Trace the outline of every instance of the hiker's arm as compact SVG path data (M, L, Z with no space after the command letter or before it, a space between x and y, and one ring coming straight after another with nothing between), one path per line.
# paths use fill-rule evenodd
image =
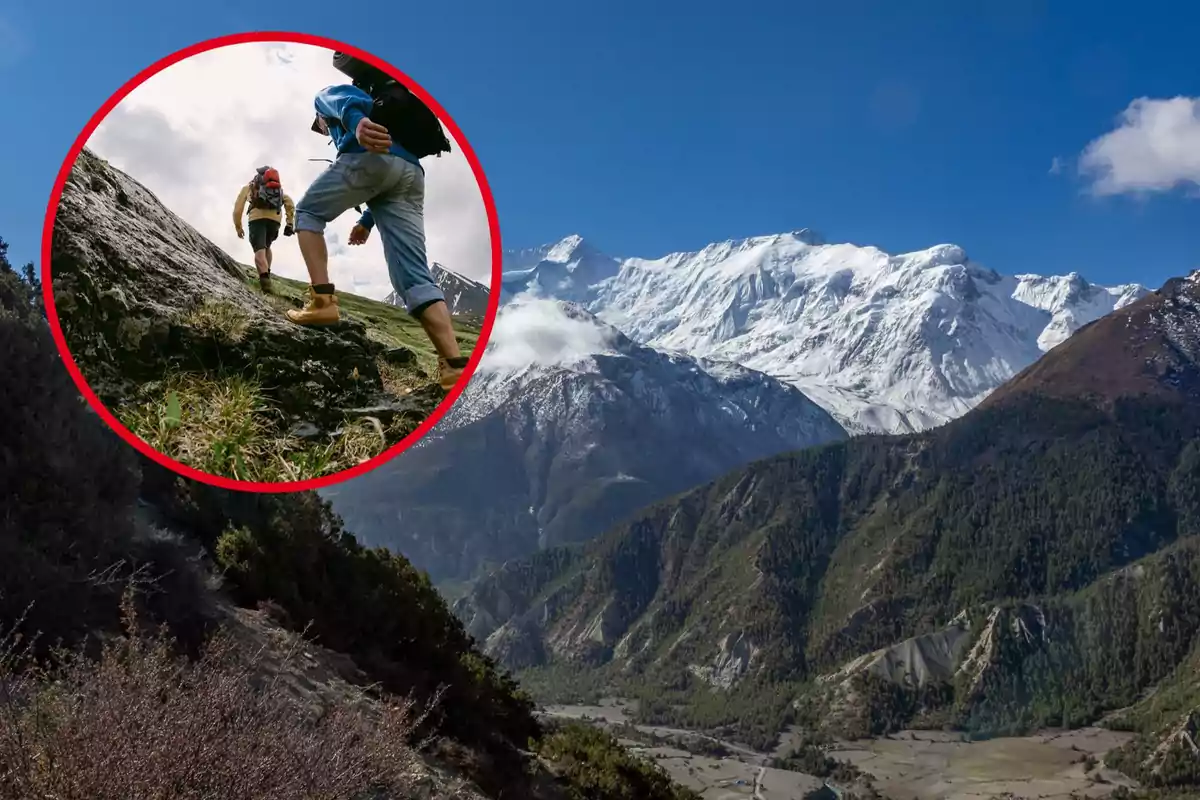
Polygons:
M242 225L242 220L249 191L249 186L245 184L242 188L236 198L233 210L233 223L236 231L240 234L243 230Z
M368 231L372 230L374 225L373 216L369 208L364 211L356 224L362 226Z
M295 219L295 207L292 198L286 194L284 194L282 199L286 217L286 225L290 227L294 227Z
M371 113L373 101L369 95L353 86L345 85L325 87L315 98L316 112L323 117L335 119L347 131L354 132L359 122Z

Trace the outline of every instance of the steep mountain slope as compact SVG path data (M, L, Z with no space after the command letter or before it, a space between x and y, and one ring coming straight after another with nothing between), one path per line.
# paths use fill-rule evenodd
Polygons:
M156 448L198 469L231 477L254 480L293 480L340 471L400 440L429 415L445 395L430 378L437 359L419 324L400 309L349 294L339 296L343 319L338 325L319 329L296 326L285 318L284 310L302 304L302 285L279 277L273 297L259 292L252 267L240 265L164 206L140 183L85 149L71 169L54 221L51 266L56 311L73 358L94 391L124 424ZM460 323L460 339L469 353L479 328Z
M431 272L435 280L445 293L448 307L453 315L467 314L481 317L486 315L490 294L487 286L457 273L436 262L431 264ZM402 306L401 302L393 291L385 298L385 302L391 305Z
M768 455L846 437L833 419L794 388L742 367L666 354L638 345L577 307L559 302L531 300L506 305L498 319L485 358L468 388L434 433L407 454L374 472L325 491L348 524L368 541L395 546L439 581L470 578L485 564L530 554L539 548L587 540L641 507L715 477L732 468Z
M1076 724L1135 701L1143 690L1170 674L1200 639L1200 279L1171 281L1164 289L1085 327L966 416L921 435L863 437L761 461L637 515L581 549L551 550L499 569L456 604L456 611L491 653L514 667L569 665L574 686L607 682L642 696L649 719L710 725L737 722L767 742L784 719L779 710L751 712L755 703L771 704L789 686L815 716L809 721L867 733L924 719L991 733L1040 724Z
M542 729L522 691L475 648L425 575L397 554L362 548L314 493L231 492L192 482L137 456L88 410L62 367L45 321L35 270L20 277L10 268L0 239L0 342L10 379L0 383L0 408L7 426L0 444L0 632L0 797L323 797L332 800L472 800L485 798L698 800L647 762L631 758L608 736ZM31 665L24 655L47 656Z
M1074 273L1063 277L1003 276L970 260L959 246L942 245L919 252L891 256L875 248L826 243L808 229L795 232L712 244L697 252L671 254L659 259L610 259L576 236L538 250L511 254L505 269L505 296L527 293L575 300L637 341L659 348L736 362L796 385L853 431L920 431L962 415L991 391L1083 325L1146 294L1142 286L1097 287Z

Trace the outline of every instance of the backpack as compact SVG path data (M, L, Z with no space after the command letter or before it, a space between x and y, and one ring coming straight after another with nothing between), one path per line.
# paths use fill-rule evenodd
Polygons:
M252 208L280 210L283 203L281 185L278 172L273 167L259 167L251 183L250 201Z
M386 128L394 141L418 159L450 152L452 147L437 117L428 106L402 83L376 68L344 53L334 52L334 66L352 79L355 86L367 92L374 100L370 119Z

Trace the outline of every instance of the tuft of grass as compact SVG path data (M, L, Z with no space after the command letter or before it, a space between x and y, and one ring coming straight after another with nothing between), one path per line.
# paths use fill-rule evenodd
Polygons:
M238 342L243 338L249 326L249 315L234 302L219 300L208 300L182 317L182 323L216 339L231 342Z
M324 444L304 443L294 438L289 438L277 454L273 464L274 474L279 476L271 480L290 481L300 480L313 475L334 474L356 466L383 452L388 446L390 441L399 441L374 418L364 418L346 424L335 438Z
M416 367L409 366L400 367L390 363L381 357L376 359L376 363L384 390L395 397L402 397L429 383L431 375L436 374L436 358L431 365L425 364L419 355Z
M273 412L266 403L257 382L234 375L217 378L197 373L182 373L143 388L144 401L121 410L122 422L154 449L199 470L240 480L267 480L261 465L270 460L277 448L279 436L274 429Z

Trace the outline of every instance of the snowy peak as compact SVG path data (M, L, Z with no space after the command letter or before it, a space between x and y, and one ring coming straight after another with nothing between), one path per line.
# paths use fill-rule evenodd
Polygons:
M654 258L604 259L603 269L582 269L584 243L576 236L542 248L538 265L505 278L507 293L574 300L633 340L655 348L740 364L797 386L852 430L902 432L927 428L960 416L1008 379L1088 323L1147 294L1142 286L1099 287L1075 273L1060 277L1006 276L971 260L963 248L950 242L896 256L873 247L828 243L809 228L785 233L712 243L699 250Z
M577 234L572 234L551 247L545 256L544 260L554 262L567 264L577 260L588 254L589 250L594 251L586 245L582 237Z
M432 262L430 266L431 275L446 296L446 301L451 313L456 315L465 314L480 316L486 315L490 299L490 291L488 286L451 270L438 262ZM386 297L384 302L393 305L400 306L404 303L394 291Z
M444 292L452 314L470 314L478 316L486 315L490 300L490 289L486 285L455 272L438 263L434 263L430 268L435 280Z
M520 293L571 300L584 298L589 287L616 274L619 268L619 262L590 245L580 235L574 234L553 244L529 249L505 252L502 283L502 298L507 298Z
M1039 349L1045 352L1060 344L1084 325L1118 309L1125 307L1148 294L1150 290L1136 284L1105 287L1093 285L1076 272L1071 272L1064 276L1017 275L1018 284L1012 295L1014 299L1051 314L1051 319L1038 338Z
M1193 408L1200 399L1200 281L1178 277L1166 281L1162 287L1085 327L987 398L988 405L1003 403L1006 399L1029 393L1061 397L1085 397L1095 402L1108 403L1125 396L1156 397L1172 402L1184 402Z

